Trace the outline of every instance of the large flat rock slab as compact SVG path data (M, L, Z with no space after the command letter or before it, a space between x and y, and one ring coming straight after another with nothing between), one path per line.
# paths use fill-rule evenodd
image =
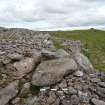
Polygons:
M72 59L66 58L61 58L63 59L50 60L42 62L38 67L34 73L32 79L32 84L38 86L51 85L56 83L62 80L65 75L72 73L75 71L76 71L77 67L77 66L76 62Z

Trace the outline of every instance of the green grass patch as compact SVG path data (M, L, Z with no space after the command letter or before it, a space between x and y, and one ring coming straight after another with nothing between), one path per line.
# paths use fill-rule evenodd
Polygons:
M53 38L52 39L52 40L54 44L55 48L60 49L65 47L61 45L58 41Z
M84 46L87 50L82 52L89 58L96 69L100 70L105 71L105 31L98 30L92 29L88 29L90 30L83 30L67 31L61 31L53 32L49 33L52 35L52 40L55 37L68 39L73 40L80 40L84 45ZM59 43L55 40L54 41L55 45L57 48L61 48L64 47L59 44L61 43Z

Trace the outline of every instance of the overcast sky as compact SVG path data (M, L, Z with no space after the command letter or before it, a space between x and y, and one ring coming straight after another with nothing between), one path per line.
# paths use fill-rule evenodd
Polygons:
M25 28L45 30L48 29L71 29L76 27L80 28L93 27L101 28L105 28L105 0L0 0L0 26L13 27L21 27Z

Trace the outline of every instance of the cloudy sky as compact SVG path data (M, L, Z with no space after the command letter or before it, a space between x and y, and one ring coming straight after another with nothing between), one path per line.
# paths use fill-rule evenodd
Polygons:
M36 29L43 30L47 30L54 29L52 30L59 29L64 29L83 28L87 28L92 27L101 28L105 29L105 0L0 0L0 26L11 27L20 27L33 29L38 30Z

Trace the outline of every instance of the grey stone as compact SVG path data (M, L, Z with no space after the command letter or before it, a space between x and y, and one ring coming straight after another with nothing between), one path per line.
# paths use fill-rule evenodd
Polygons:
M2 55L6 53L4 51L0 51L0 55Z
M6 87L0 90L0 105L6 105L10 99L14 98L17 94L18 92L18 81L15 81L11 83Z
M71 105L70 99L65 99L67 98L64 99L60 102L64 105Z
M24 102L25 104L23 105L40 105L38 102L38 101L37 97L33 96L35 97L28 97L26 101Z
M105 102L101 100L93 98L91 101L94 105L105 105Z
M12 104L14 105L20 101L22 99L20 97L16 97L13 101L12 99Z
M11 61L12 60L7 58L3 60L3 64L5 64L5 65L10 63Z
M77 90L70 86L68 87L69 93L69 94L73 94L71 95L77 94Z
M78 105L79 103L79 97L76 95L72 95L71 98L71 105Z
M57 52L53 52L48 50L43 49L41 52L43 58L46 59L53 59L57 58L56 53Z
M78 91L78 94L80 101L86 103L84 102L89 102L89 99L88 92L86 92Z
M56 83L62 80L65 75L73 73L75 70L76 72L77 66L77 65L75 61L73 59L63 58L64 59L59 59L46 61L42 62L37 68L33 75L32 80L32 84L38 86L51 85Z
M75 59L81 68L82 67L85 71L86 72L88 73L93 71L94 69L92 65L87 57L80 53L76 53L75 55Z
M99 82L98 85L105 88L105 82Z
M17 53L12 53L14 54L9 54L8 57L13 60L21 60L23 56Z
M67 58L71 56L64 50L62 49L59 49L55 51L51 51L43 49L41 52L42 56L46 59L50 59L63 58Z
M49 98L48 96L47 101L48 105L54 104L55 105L59 105L59 100L57 100L57 97L55 93L53 92L49 92Z
M28 95L30 92L30 83L25 83L22 88L20 92L21 97L28 96Z
M30 58L28 57L23 59L19 62L15 62L14 64L14 68L16 68L16 71L13 72L13 76L14 75L16 79L19 79L26 75L28 73L32 71L39 61L38 59Z
M74 76L81 77L84 75L83 72L78 70L78 72L77 70L74 74Z
M94 72L94 74L89 74L89 77L93 78L97 78L97 76Z
M96 83L100 82L100 79L98 78L91 78L91 82Z
M99 87L97 85L97 91L98 91L105 94L105 88Z
M66 80L62 80L62 81L59 85L60 88L66 88L67 87L67 83Z

